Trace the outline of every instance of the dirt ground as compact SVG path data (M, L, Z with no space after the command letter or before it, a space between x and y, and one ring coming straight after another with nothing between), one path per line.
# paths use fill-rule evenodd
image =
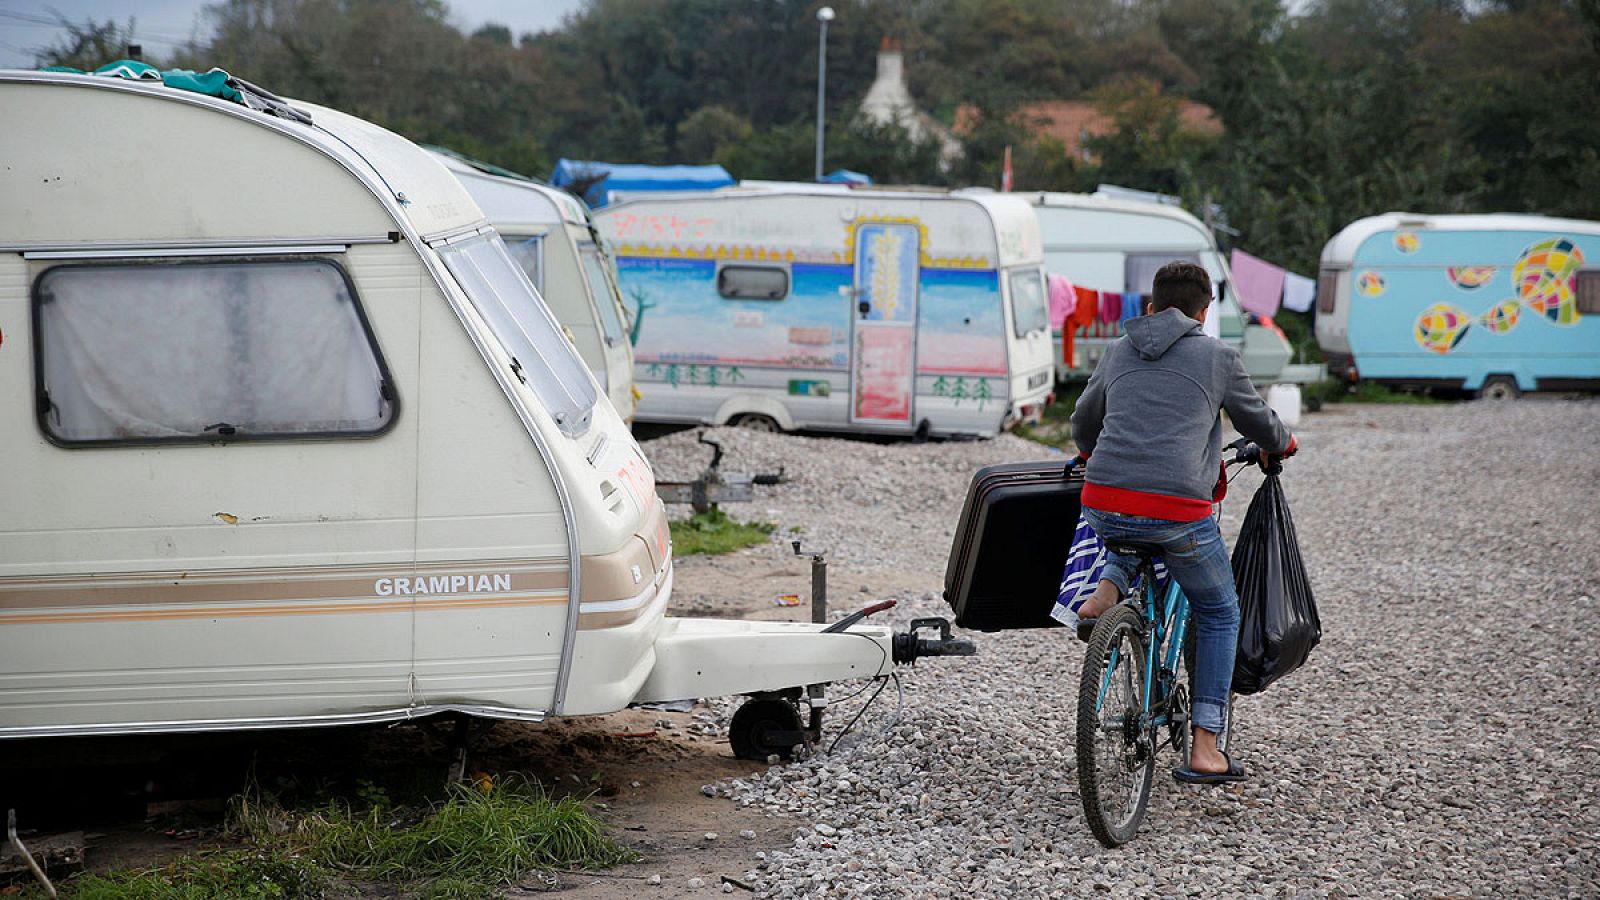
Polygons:
M220 735L190 735L0 743L0 802L20 809L26 839L82 831L88 846L84 861L92 872L155 865L210 844L226 811L226 798L248 787L269 791L287 783L337 793L374 780L388 785L437 784L450 760L446 729L408 725ZM597 873L559 872L554 890L571 898L672 897L720 893L725 876L740 895L760 852L790 846L797 822L747 809L700 791L705 784L748 775L766 765L734 758L724 737L706 722L704 706L683 713L636 709L605 716L563 719L541 724L501 723L475 738L468 771L523 773L558 792L590 796L590 808L610 826L615 840L640 854L641 861ZM671 614L803 621L810 617L811 562L785 546L763 545L720 557L680 557ZM848 611L882 599L937 589L942 573L856 572L831 564L828 585L831 608ZM507 897L549 896L552 886L535 879L508 892Z

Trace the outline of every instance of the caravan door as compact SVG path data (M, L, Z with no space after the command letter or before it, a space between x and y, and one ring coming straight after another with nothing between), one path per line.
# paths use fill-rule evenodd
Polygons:
M855 232L854 293L857 306L852 317L851 423L912 427L915 374L915 332L920 284L920 229L914 224L870 222L858 225Z

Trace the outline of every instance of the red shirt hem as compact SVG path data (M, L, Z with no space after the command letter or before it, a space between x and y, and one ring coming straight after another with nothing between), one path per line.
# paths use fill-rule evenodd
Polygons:
M1124 489L1090 483L1085 483L1081 495L1081 504L1100 511L1180 522L1198 521L1212 514L1212 501Z

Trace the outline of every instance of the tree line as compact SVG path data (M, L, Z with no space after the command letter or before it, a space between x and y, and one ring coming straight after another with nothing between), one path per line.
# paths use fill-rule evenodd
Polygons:
M1192 210L1221 209L1241 246L1299 272L1312 273L1325 240L1355 218L1394 209L1428 212L1511 211L1600 219L1600 0L1316 0L1290 8L1277 0L829 0L838 13L828 31L827 166L863 170L882 183L998 186L1005 148L1012 147L1017 190L1090 190L1103 181L1179 195ZM818 39L815 0L591 0L553 31L516 35L500 24L462 32L443 0L223 0L206 8L207 34L157 64L203 69L217 66L283 95L339 108L407 135L529 174L546 174L557 157L655 163L722 163L739 178L808 179L812 172ZM904 47L908 84L921 107L948 125L961 118L962 158L942 169L937 145L912 139L902 128L863 123L855 110L874 77L879 42L887 35ZM1090 100L1113 124L1072 157L1027 114L1030 102L1062 99ZM86 22L40 60L89 68L119 56L138 24ZM1185 131L1178 110L1185 99L1209 105L1222 127L1219 135Z

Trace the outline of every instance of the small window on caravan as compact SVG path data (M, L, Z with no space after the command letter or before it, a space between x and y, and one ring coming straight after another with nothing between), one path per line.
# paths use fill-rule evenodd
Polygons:
M1179 252L1159 252L1157 253L1128 253L1125 259L1125 291L1146 294L1153 293L1153 280L1157 271L1168 263L1181 261L1201 264L1198 254Z
M73 265L50 268L35 281L33 306L40 423L48 439L64 445L81 445L375 435L391 426L397 409L386 367L344 270L327 260L281 260Z
M506 350L515 359L517 376L527 382L564 434L575 436L587 431L598 395L595 384L573 347L523 272L510 257L501 239L491 231L454 243L437 247L440 257Z
M1043 271L1039 269L1020 269L1009 274L1013 316L1013 327L1015 335L1020 338L1032 332L1047 329L1049 325L1048 305Z
M1316 290L1317 294L1316 306L1318 313L1327 314L1335 311L1337 303L1338 271L1329 269L1323 269L1320 274Z
M1579 271L1576 276L1576 289L1577 312L1581 315L1600 315L1600 269L1585 269Z
M616 346L627 339L611 278L607 273L605 263L597 246L591 243L580 246L580 254L590 295L599 315L605 340L609 346Z
M543 234L533 236L504 236L508 252L527 276L535 289L543 293L545 286L543 278L544 270L544 258L543 254L544 240Z
M729 265L721 268L717 273L717 288L721 298L737 300L782 300L789 294L789 274L783 267L771 266Z

